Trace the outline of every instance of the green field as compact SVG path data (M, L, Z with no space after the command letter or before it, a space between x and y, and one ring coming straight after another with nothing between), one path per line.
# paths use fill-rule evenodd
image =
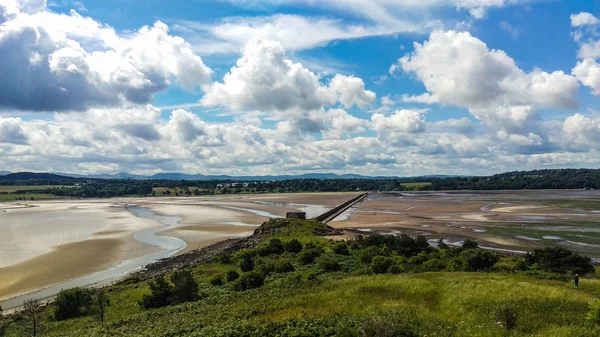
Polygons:
M407 190L416 191L423 189L423 188L431 186L433 184L430 182L413 182L409 183L401 183L400 185Z
M24 200L22 199L29 200L33 200L52 199L56 199L60 197L51 194L47 194L29 193L27 194L0 194L0 201L5 201Z
M51 185L27 185L25 186L0 186L0 193L4 192L11 193L18 191L40 190L44 189L57 188L79 188L79 186L73 186Z
M57 322L51 319L54 307L46 309L43 321L43 336L139 337L260 336L336 336L340 337L361 336L375 337L452 336L468 337L475 336L533 336L537 337L600 336L600 321L586 320L592 301L600 297L600 279L594 273L582 278L579 289L574 289L568 275L543 273L453 272L426 272L432 261L449 263L464 253L485 251L450 248L421 253L408 259L380 245L373 245L362 248L360 242L336 243L319 236L329 231L325 226L313 220L271 220L260 228L265 233L256 249L237 252L227 259L220 258L191 267L190 271L198 283L202 299L194 302L148 310L142 309L138 303L150 291L147 283L132 278L108 289L111 304L107 309L105 325L101 326L94 317L89 316ZM267 273L265 284L255 289L239 291L239 281L226 282L221 285L210 285L214 278L231 270L241 272L240 267L244 254L254 254L254 269ZM377 274L376 261L365 262L365 257L370 250L394 262L400 269ZM300 253L290 251L270 252L274 238L278 238L285 244L296 238L305 244ZM16 317L8 326L5 336L26 336L28 320ZM273 265L281 262L291 262L294 270L283 272L265 272ZM305 253L316 250L322 255L314 262L304 261ZM507 311L517 321L511 330L505 329L506 315ZM519 260L513 257L504 257L504 262Z

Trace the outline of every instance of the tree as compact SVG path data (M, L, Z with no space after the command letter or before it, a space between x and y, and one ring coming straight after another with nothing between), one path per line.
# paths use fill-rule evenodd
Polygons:
M163 275L154 280L149 282L149 286L151 291L151 295L144 294L141 302L140 303L141 306L146 309L154 308L158 308L166 306L170 304L172 293L172 286L168 284Z
M106 296L106 291L102 288L96 292L95 297L95 304L98 310L98 318L103 325L104 321L104 320L106 308L110 305L110 301L107 295Z
M88 313L93 303L93 298L91 290L80 288L71 288L73 289L62 290L57 296L55 303L55 319L58 321L65 320L82 316Z
M342 255L349 255L350 253L347 245L346 242L342 241L335 243L334 247L333 245L333 250L335 254Z
M39 316L38 312L40 307L40 301L35 299L30 298L24 302L24 315L30 320L32 329L32 335L37 336L39 330L38 328L39 320Z
M565 248L559 247L548 247L550 248L536 249L529 253L525 257L526 261L529 266L537 264L541 270L549 272L565 274L569 272L580 274L594 273L595 269L590 258L588 257L577 254Z
M450 247L445 243L443 238L440 238L437 242L437 244L438 248L443 249L447 249Z
M198 285L190 271L186 270L181 270L173 273L171 280L174 285L172 300L173 304L177 304L187 302L197 301L199 299L198 292Z
M468 239L464 241L462 245L462 248L467 250L470 249L475 249L479 247L477 241L469 239Z

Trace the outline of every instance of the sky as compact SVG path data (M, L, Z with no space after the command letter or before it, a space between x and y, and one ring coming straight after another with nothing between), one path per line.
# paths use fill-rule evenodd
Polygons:
M508 171L553 168L600 168L600 1L546 0L185 0L159 1L113 0L0 0L0 170L92 174L125 172L137 174L168 172L203 174L260 175L326 172L370 175L413 176L434 174L483 175Z

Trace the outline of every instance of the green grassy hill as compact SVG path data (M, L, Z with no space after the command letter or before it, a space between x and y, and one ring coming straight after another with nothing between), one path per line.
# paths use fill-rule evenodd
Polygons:
M470 336L600 336L600 322L585 318L590 312L590 303L600 298L600 280L591 275L582 279L579 289L574 290L568 276L539 271L543 267L530 265L524 260L513 257L493 257L491 270L512 270L507 265L516 265L518 269L510 273L488 272L448 272L465 260L462 270L474 270L479 260L491 256L476 249L426 249L419 240L382 238L342 243L327 240L322 235L331 234L331 229L319 222L278 219L264 224L257 231L259 239L257 247L220 256L212 261L192 266L190 270L199 287L200 300L156 309L144 309L137 303L150 292L147 281L131 278L116 286L107 289L111 304L107 309L104 326L92 315L57 322L45 317L41 326L44 336L190 336ZM26 317L13 317L5 332L6 336L27 336L30 323ZM224 277L232 269L243 275L256 274L265 275L264 284L248 285L239 279L226 281ZM250 268L241 261L251 261L253 271L242 273L241 267ZM51 306L43 311L44 316L51 317L55 308ZM511 329L505 329L512 317L517 321ZM304 246L288 244L295 238Z

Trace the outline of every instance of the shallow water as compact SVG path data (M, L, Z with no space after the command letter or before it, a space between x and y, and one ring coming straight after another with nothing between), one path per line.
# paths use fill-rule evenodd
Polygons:
M181 218L177 217L158 215L148 209L134 206L127 209L136 216L141 218L157 220L166 226L164 226L143 230L135 233L134 236L137 241L146 244L159 247L161 251L138 258L125 261L119 265L104 271L98 272L62 283L28 294L16 297L0 302L3 309L11 309L22 305L24 301L31 298L36 299L44 299L49 298L55 295L63 289L100 284L119 278L146 265L156 261L173 255L187 247L186 242L180 239L172 237L157 235L157 233L177 227Z

